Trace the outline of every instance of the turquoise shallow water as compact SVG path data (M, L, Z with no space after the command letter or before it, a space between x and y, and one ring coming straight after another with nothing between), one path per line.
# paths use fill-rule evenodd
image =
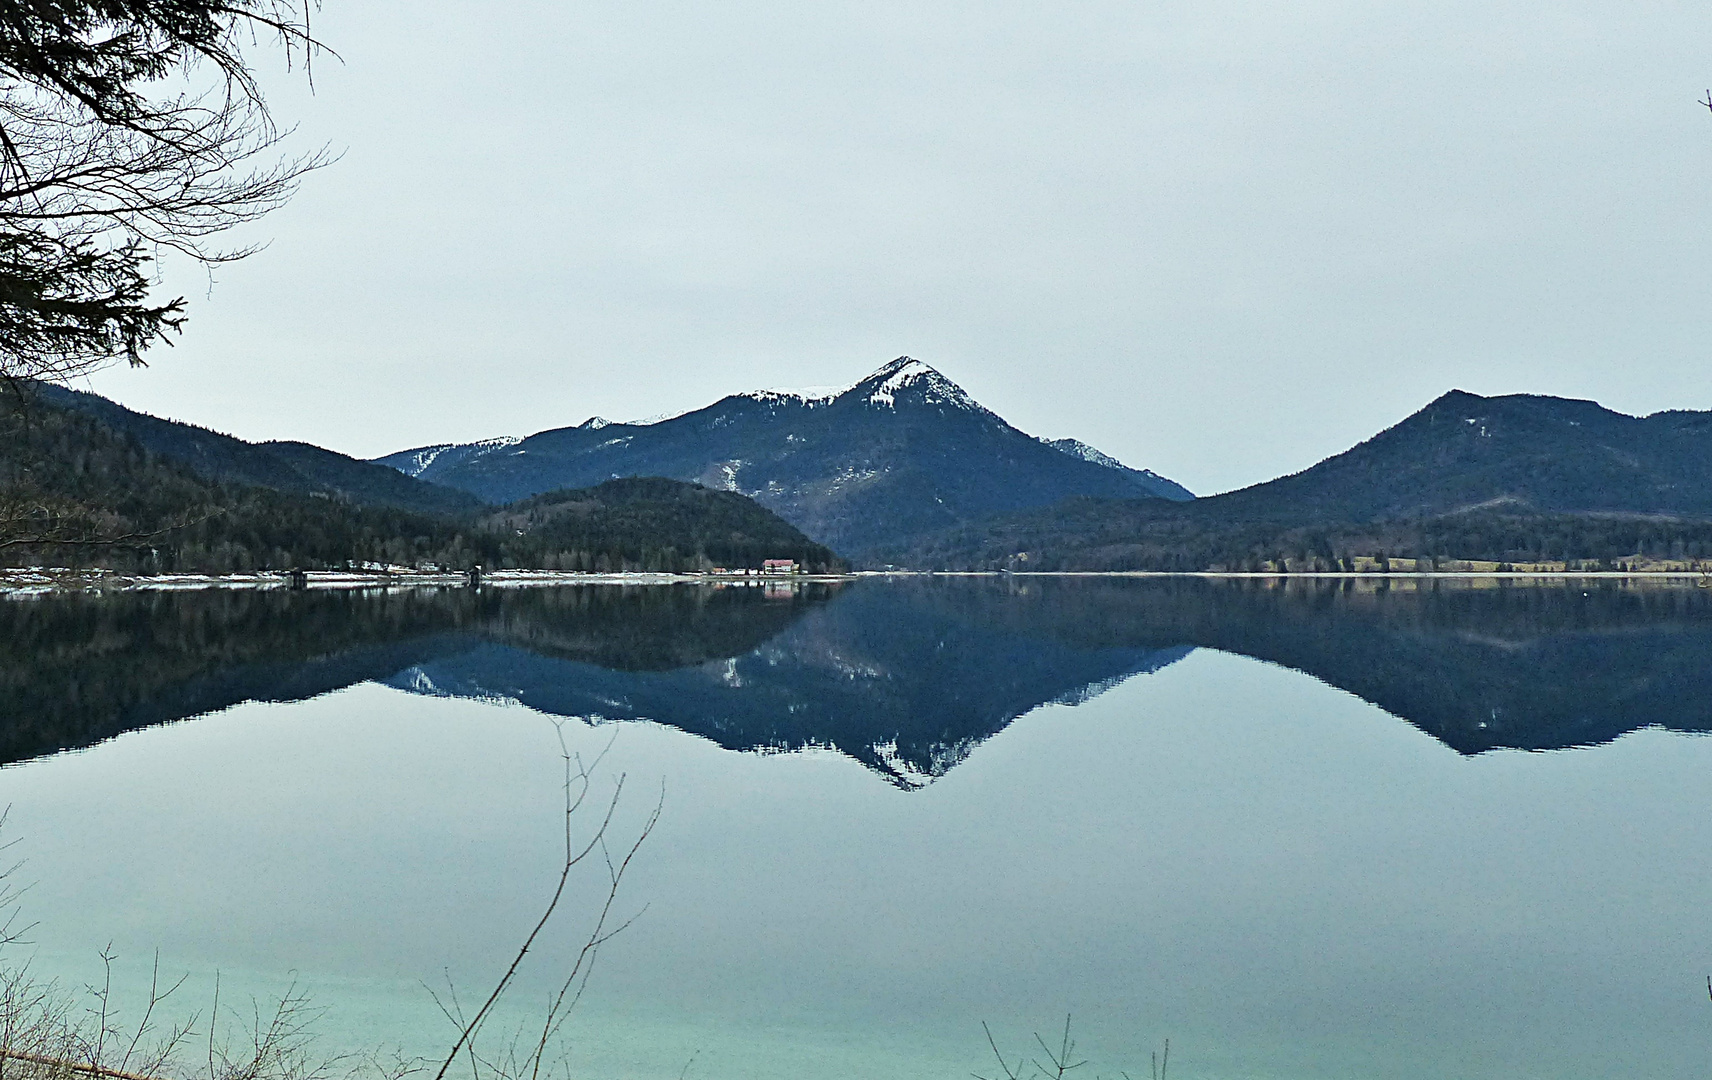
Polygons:
M664 723L567 721L572 747L591 756L608 747L602 779L628 778L617 834L632 830L663 790L663 815L622 895L639 920L608 947L568 1035L574 1075L633 1077L947 1077L985 1070L984 1020L1010 1049L1071 1016L1092 1071L1146 1075L1148 1052L1170 1037L1174 1077L1699 1077L1712 1035L1709 833L1712 740L1648 728L1590 748L1467 754L1342 689L1283 665L1204 647L1029 711L965 748L952 765L912 790L882 768L829 748L771 754L741 753ZM498 694L462 698L394 679L280 704L248 703L0 770L25 879L36 969L85 980L102 943L113 942L123 984L135 989L156 949L164 970L190 973L183 1001L205 1002L218 969L227 998L275 993L295 975L326 1010L318 1026L329 1049L391 1044L429 1054L448 1033L423 984L484 988L530 923L555 874L559 760L550 717ZM527 1021L565 959L595 893L585 881L511 999L508 1020Z

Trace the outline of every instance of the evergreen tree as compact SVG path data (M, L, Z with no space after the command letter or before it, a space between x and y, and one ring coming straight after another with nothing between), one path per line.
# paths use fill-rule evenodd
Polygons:
M289 61L306 63L316 46L309 32L309 9L291 0L7 0L0 4L0 378L16 390L21 379L66 380L120 358L141 365L144 351L183 326L185 300L152 298L151 250L166 247L209 265L242 258L250 249L216 249L213 238L282 204L304 173L327 162L321 153L288 158L277 156L283 133L273 124L244 52L260 31L282 45Z

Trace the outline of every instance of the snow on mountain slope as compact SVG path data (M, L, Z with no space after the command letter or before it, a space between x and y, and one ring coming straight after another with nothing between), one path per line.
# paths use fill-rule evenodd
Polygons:
M738 395L762 402L789 402L811 406L824 405L839 397L850 388L842 386L813 386L798 388L771 388Z
M372 459L376 463L387 465L412 477L423 478L423 474L438 465L442 469L521 442L520 437L500 437L466 444L441 444L400 451L384 457Z
M974 412L988 413L957 385L927 364L908 357L900 357L839 396L860 394L867 404L896 410L900 393L908 391L915 400L924 405L946 405Z
M1125 465L1118 460L1079 440L1072 438L1064 438L1053 440L1042 438L1043 443L1079 459L1105 467L1125 472L1131 472L1168 486L1175 491L1160 491L1163 497L1180 501L1192 500L1194 496L1188 489L1159 475L1151 470L1137 470Z
M1127 468L1116 459L1079 440L1072 438L1064 438L1053 440L1042 438L1043 442L1075 457L1111 468Z
M501 503L560 488L586 487L617 476L661 476L747 494L820 541L849 556L907 535L976 520L997 512L1051 504L1071 496L1192 499L1183 488L1148 471L1131 469L1088 447L1084 453L1037 439L1012 427L927 363L902 356L843 390L767 390L731 395L703 408L647 423L606 423L597 419L527 437L401 452L379 461Z

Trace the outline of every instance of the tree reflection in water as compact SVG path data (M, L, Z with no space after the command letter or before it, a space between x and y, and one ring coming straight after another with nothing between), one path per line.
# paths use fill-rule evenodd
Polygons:
M90 745L128 730L200 715L244 701L296 701L372 680L417 693L514 701L556 715L600 722L649 718L740 751L829 747L851 754L900 787L915 788L946 772L1013 719L1046 702L1077 703L1137 674L1156 671L1201 646L1290 666L1374 703L1466 754L1504 747L1546 749L1599 743L1644 726L1712 731L1712 696L1705 694L1704 658L1712 653L1712 592L1692 585L1585 580L1011 578L878 580L769 589L678 586L343 592L211 591L52 596L0 604L0 760L8 762Z

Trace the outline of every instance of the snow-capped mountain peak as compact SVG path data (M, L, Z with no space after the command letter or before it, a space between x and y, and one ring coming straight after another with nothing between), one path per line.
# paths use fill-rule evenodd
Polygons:
M1183 488L1143 470L1131 469L1075 440L1049 443L1017 430L927 363L902 355L845 389L763 390L732 394L698 410L605 428L598 419L538 433L519 445L422 448L379 459L422 479L457 487L492 503L505 503L551 490L587 487L618 476L662 476L746 494L834 549L854 555L910 535L979 519L999 510L1050 505L1067 497L1191 499Z
M945 405L976 412L988 412L960 387L930 365L905 355L893 360L853 385L843 386L816 386L797 388L776 388L747 392L735 396L771 405L800 405L813 408L839 402L858 402L874 408L897 409L900 395L910 402L931 405Z
M987 412L960 387L928 364L904 355L892 361L858 383L839 397L860 397L868 406L896 409L899 396L907 394L910 398L928 405L946 405L971 411Z

